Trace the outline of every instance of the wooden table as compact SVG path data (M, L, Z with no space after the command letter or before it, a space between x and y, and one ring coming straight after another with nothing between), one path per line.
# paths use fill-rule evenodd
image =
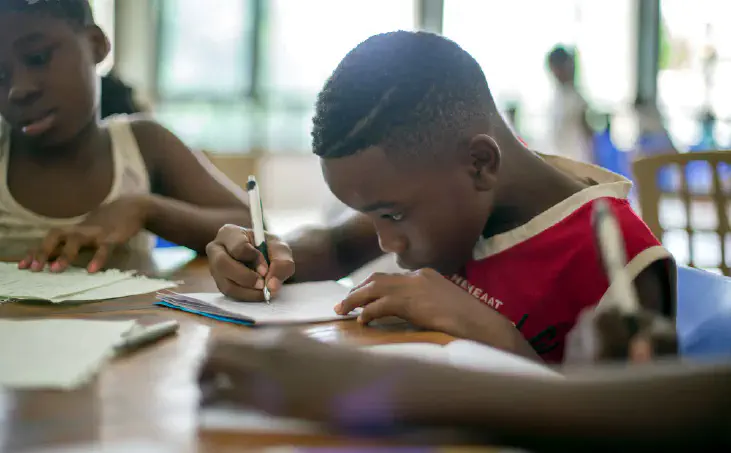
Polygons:
M177 319L181 327L178 335L109 364L92 383L78 390L67 392L35 391L0 391L0 451L22 451L50 447L55 451L65 446L76 452L87 451L81 447L120 446L120 451L209 451L214 452L239 451L246 446L260 448L267 445L287 444L318 445L342 444L345 440L322 437L295 437L233 433L211 433L199 431L196 420L199 394L196 379L197 368L203 356L207 342L210 338L239 337L251 332L250 328L214 321L204 317L155 306L154 294L94 303L77 305L25 304L5 304L0 307L0 318L72 317L90 319L128 319L153 320L157 318ZM402 327L364 328L351 320L303 326L299 329L308 336L327 342L355 341L372 344L410 341L448 343L452 338L439 333L407 331ZM185 282L180 289L185 292L216 290L204 259L196 259L186 264L158 260L147 267L148 273L168 275ZM137 441L158 443L155 448L145 450L142 445L123 447L123 443Z

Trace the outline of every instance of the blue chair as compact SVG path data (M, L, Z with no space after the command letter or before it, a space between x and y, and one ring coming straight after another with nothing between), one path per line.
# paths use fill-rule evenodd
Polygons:
M681 355L691 357L706 357L722 355L731 356L731 278L692 268L679 266L677 279L678 287L676 325Z

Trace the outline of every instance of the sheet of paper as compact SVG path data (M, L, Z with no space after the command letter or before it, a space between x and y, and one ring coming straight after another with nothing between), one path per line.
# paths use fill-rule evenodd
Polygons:
M72 268L60 273L53 273L48 270L41 272L31 272L17 268L17 264L11 263L0 263L0 300L17 299L47 300L56 303L67 301L89 301L123 297L154 292L174 287L175 283L170 281L134 276L134 271L122 271L114 269L91 274L84 269Z
M166 280L149 278L142 276L135 276L116 282L101 287L95 288L69 296L65 296L51 302L91 301L125 297L143 294L152 293L159 291L176 287L178 283Z
M554 378L561 377L561 375L547 367L520 357L477 342L462 340L456 340L445 346L426 343L406 343L369 346L363 348L368 351L381 354L396 355L434 363L440 363L466 369L499 373L516 374Z
M137 325L134 321L109 321L58 319L20 321L0 320L0 386L15 388L72 389L82 385L92 378L101 367L114 353L114 349L121 341L123 336Z
M216 315L252 321L258 324L286 324L320 322L347 318L334 313L334 306L346 297L349 289L335 282L314 282L308 283L285 285L272 301L268 304L261 302L250 303L231 300L219 293L161 294L162 300L169 303ZM358 314L355 312L347 317L353 317Z
M316 423L299 419L277 417L251 409L220 407L204 407L199 414L199 428L209 431L221 431L225 432L234 431L250 432L260 434L278 434L291 435L322 434L326 431Z

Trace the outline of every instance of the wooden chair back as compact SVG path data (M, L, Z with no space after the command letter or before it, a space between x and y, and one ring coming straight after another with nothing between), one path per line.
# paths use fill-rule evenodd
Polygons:
M731 263L731 235L729 229L729 217L731 193L731 151L710 151L678 154L666 154L640 158L633 163L633 171L642 217L653 233L665 243L664 238L669 231L684 231L687 235L687 248L688 263L679 263L691 266L717 269L728 276ZM698 257L698 234L702 235L715 234L720 248L718 263L707 263L704 257ZM675 217L685 217L684 225L670 225L662 220L667 217L661 211L665 209L671 210L671 204L683 211ZM715 215L715 225L708 220Z

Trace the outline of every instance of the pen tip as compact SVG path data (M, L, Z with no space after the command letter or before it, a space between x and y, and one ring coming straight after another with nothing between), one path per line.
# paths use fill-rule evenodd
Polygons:
M263 291L265 300L267 304L269 304L271 299L271 294L269 289L265 287Z

